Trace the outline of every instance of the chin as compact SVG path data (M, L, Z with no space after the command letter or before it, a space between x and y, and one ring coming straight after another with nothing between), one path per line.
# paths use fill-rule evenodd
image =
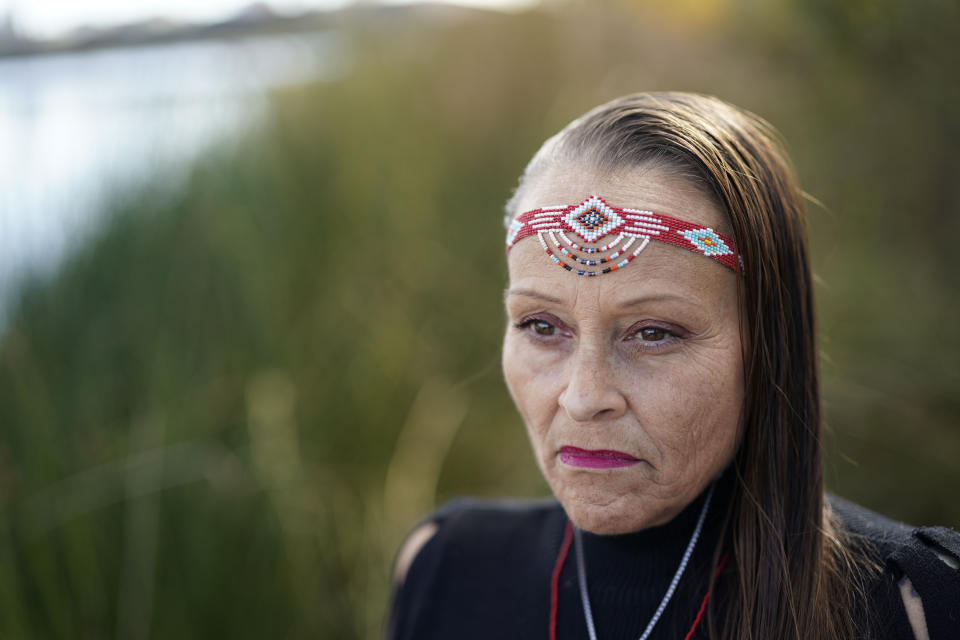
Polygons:
M614 535L632 533L659 524L650 514L646 513L642 506L634 504L632 500L617 500L604 504L586 501L582 499L568 499L560 498L561 503L568 516L575 526L582 530L599 535Z

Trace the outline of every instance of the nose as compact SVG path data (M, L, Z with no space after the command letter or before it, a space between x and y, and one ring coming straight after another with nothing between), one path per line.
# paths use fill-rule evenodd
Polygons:
M568 362L569 374L567 385L559 397L559 405L574 422L590 422L610 420L623 416L627 408L627 402L620 390L619 380L609 354L605 354L602 350L582 347L577 350L577 355Z

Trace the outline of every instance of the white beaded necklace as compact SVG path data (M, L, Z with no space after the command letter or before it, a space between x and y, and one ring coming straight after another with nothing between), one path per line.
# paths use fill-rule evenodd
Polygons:
M656 611L644 631L638 640L647 640L670 601L683 574L698 540L705 520L714 490L713 482L709 488L706 498L700 512L696 526L679 565L667 590ZM583 549L582 538L580 529L575 527L574 532L575 546L579 587L585 618L590 640L597 640L597 636L594 623L588 594L585 563Z

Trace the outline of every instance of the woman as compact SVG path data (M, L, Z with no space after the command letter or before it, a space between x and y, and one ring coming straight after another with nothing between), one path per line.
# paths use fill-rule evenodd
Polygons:
M437 511L411 535L399 557L391 635L396 638L863 638L960 638L960 545L957 534L941 528L913 530L823 493L819 404L811 280L800 197L783 153L767 123L718 100L698 95L669 93L630 95L596 108L547 141L529 164L506 211L509 280L503 366L507 385L526 424L535 457L557 500L529 503L456 502Z

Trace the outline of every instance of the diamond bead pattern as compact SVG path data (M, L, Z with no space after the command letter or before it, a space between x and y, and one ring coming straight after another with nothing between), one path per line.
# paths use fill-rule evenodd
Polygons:
M599 197L592 196L564 216L564 220L576 234L588 242L594 243L599 238L609 235L612 229L616 228L623 224L623 219Z
M701 228L682 231L681 234L693 245L708 257L726 255L733 253L720 236L710 228Z

